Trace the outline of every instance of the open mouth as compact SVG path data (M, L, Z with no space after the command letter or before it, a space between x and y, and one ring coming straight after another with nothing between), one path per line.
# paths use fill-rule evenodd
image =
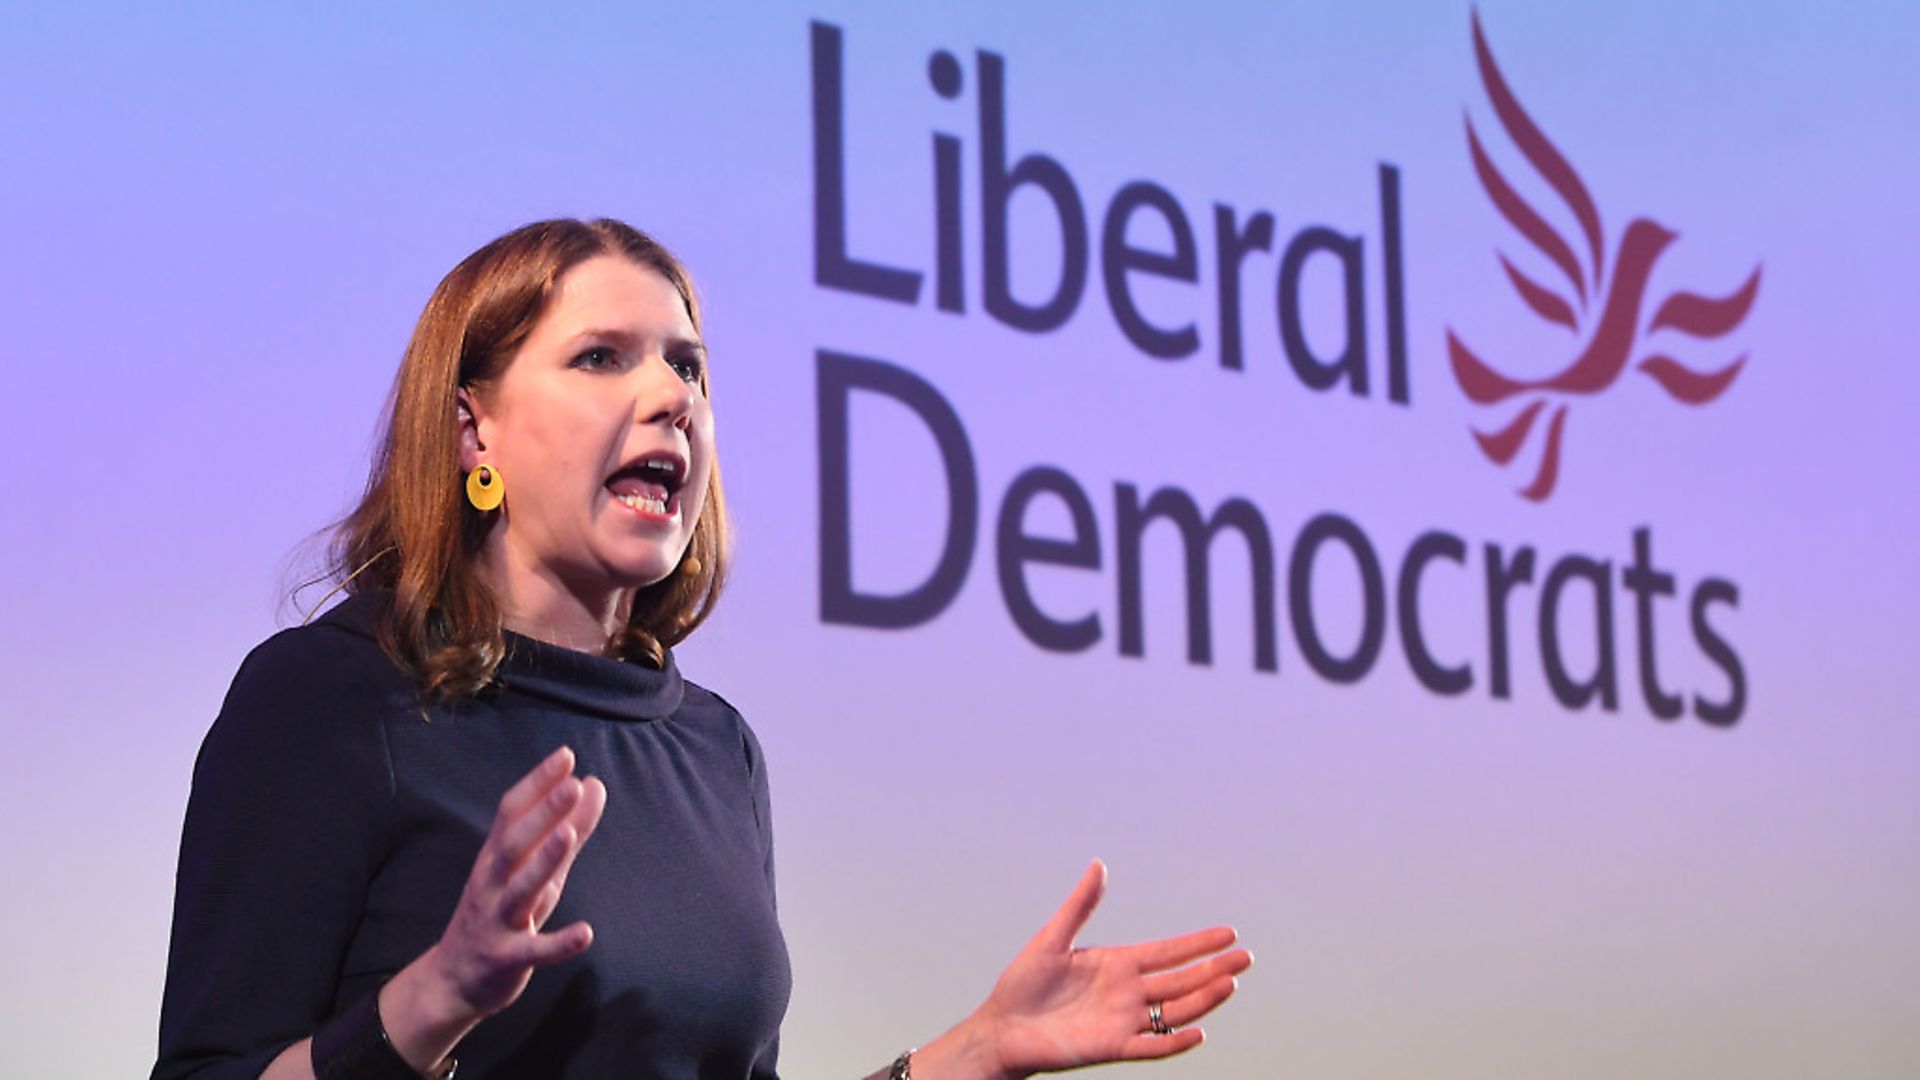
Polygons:
M684 482L686 468L683 458L671 452L662 451L647 454L616 471L606 480L605 487L621 503L641 513L663 517L677 516L679 510L678 493Z

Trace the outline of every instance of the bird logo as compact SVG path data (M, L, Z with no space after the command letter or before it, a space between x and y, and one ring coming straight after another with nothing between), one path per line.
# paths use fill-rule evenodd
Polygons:
M1469 116L1466 121L1467 142L1476 176L1501 216L1567 279L1565 292L1540 283L1496 250L1502 269L1523 303L1537 316L1574 334L1577 356L1559 373L1539 379L1511 379L1485 362L1448 327L1448 350L1452 371L1463 392L1474 404L1503 410L1492 431L1470 428L1481 451L1497 466L1509 466L1539 429L1541 417L1551 412L1532 478L1518 493L1534 503L1545 501L1556 487L1569 407L1577 400L1609 389L1629 365L1652 379L1674 399L1694 407L1716 400L1736 380L1748 358L1744 353L1716 370L1696 371L1662 350L1675 334L1701 341L1722 338L1745 321L1758 293L1762 272L1758 263L1741 287L1721 298L1677 290L1664 298L1642 326L1642 313L1653 268L1678 233L1646 217L1632 219L1609 257L1597 207L1581 178L1520 105L1492 57L1476 11L1472 15L1472 33L1479 75L1502 128L1527 162L1566 205L1581 234L1570 242L1521 196L1490 160ZM1524 402L1515 413L1506 414L1511 402Z

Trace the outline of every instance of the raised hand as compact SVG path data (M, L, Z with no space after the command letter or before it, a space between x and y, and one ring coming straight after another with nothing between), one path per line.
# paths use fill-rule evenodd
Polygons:
M493 825L473 867L450 922L439 941L393 977L379 991L377 1014L394 1050L419 1073L430 1075L465 1034L487 1017L511 1005L525 988L535 967L574 957L592 945L592 928L582 921L553 932L542 932L560 897L574 859L597 825L606 802L606 788L597 778L575 779L573 752L561 747L515 784L501 799ZM271 1062L262 1080L303 1080L314 1075L310 1038L292 1045Z
M506 792L447 929L429 954L451 991L480 1018L511 1005L525 987L534 967L564 960L583 952L592 942L592 928L582 921L550 933L542 929L557 904L574 858L599 821L607 797L604 785L596 778L579 779L572 776L572 750L561 747Z
M1118 947L1076 948L1073 943L1100 901L1106 882L1106 867L1094 861L1060 908L1005 969L985 1003L953 1031L915 1055L912 1074L917 1078L1006 1078L1114 1061L1163 1058L1193 1048L1203 1040L1202 1030L1191 1026L1226 1000L1236 990L1235 976L1249 968L1253 957L1244 949L1230 949L1237 937L1231 928L1218 927L1160 940ZM1150 1020L1155 1003L1167 1034L1155 1033Z
M438 1061L474 1024L512 1004L526 987L534 968L575 957L592 945L592 928L582 921L548 933L543 928L557 905L574 859L600 820L607 794L601 780L573 777L573 752L561 747L506 792L451 919L439 941L385 986L379 1007L396 1050L418 1068Z

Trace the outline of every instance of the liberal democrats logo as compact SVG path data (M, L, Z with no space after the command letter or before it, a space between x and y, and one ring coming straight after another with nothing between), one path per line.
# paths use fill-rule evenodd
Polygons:
M1490 430L1471 429L1483 453L1499 467L1513 464L1527 444L1540 441L1531 480L1519 493L1533 502L1545 500L1555 488L1569 408L1576 399L1608 390L1630 364L1680 402L1697 406L1713 401L1735 380L1747 359L1746 354L1705 371L1683 364L1666 350L1727 335L1745 319L1757 295L1761 273L1758 264L1736 292L1717 298L1679 290L1666 296L1643 325L1645 295L1655 263L1678 234L1647 217L1632 219L1612 252L1607 251L1598 210L1582 179L1521 107L1493 59L1475 11L1471 20L1479 74L1502 128L1524 158L1571 213L1580 235L1569 240L1528 203L1490 161L1469 117L1466 137L1476 175L1498 212L1566 279L1564 290L1540 282L1498 254L1507 278L1532 315L1564 327L1572 337L1569 362L1556 374L1538 379L1512 379L1481 359L1449 327L1448 346L1452 370L1464 394L1478 405L1501 409ZM1505 413L1510 401L1524 402L1516 413ZM1550 409L1543 438L1534 439Z

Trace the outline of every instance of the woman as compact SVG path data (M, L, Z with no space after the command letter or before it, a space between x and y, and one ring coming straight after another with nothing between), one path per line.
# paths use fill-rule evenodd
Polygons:
M335 567L349 598L311 625L276 635L247 658L200 753L185 826L156 1076L443 1076L529 1076L771 1077L790 978L775 913L766 778L756 738L725 700L680 678L670 648L702 622L719 594L729 550L698 309L686 271L658 244L622 223L542 222L505 235L464 260L433 293L404 357L367 495L336 533ZM1251 959L1225 927L1129 948L1074 950L1071 942L1099 899L1105 871L1096 863L970 1018L876 1076L1009 1077L1109 1060L1168 1056L1200 1042L1194 1022L1224 1000Z

